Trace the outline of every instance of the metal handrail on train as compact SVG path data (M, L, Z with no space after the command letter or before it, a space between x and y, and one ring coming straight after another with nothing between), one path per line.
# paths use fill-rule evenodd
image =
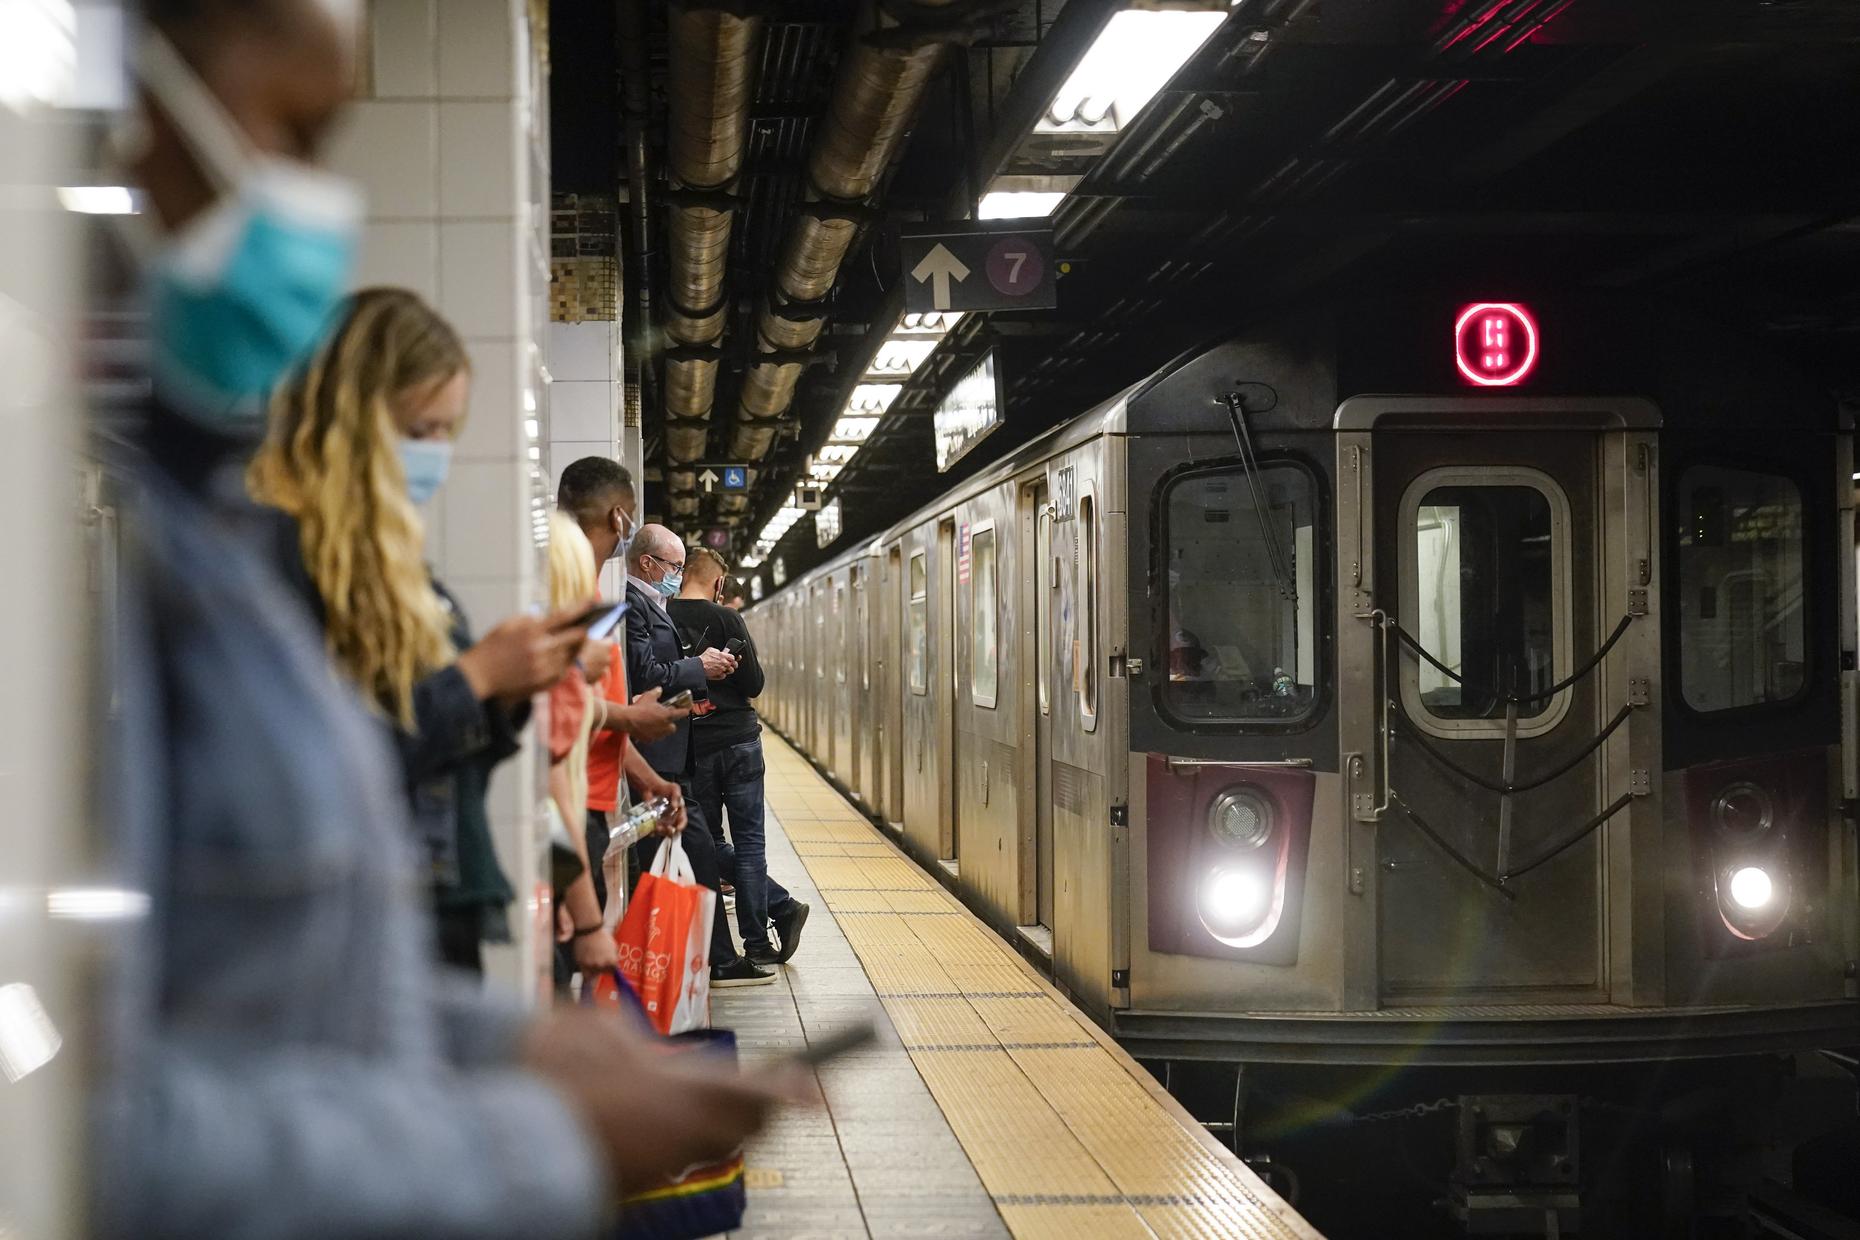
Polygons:
M1525 782L1514 781L1517 711L1519 704L1546 700L1575 685L1598 668L1636 618L1633 612L1623 616L1601 646L1574 671L1548 688L1529 695L1489 692L1487 696L1507 703L1504 772L1502 782L1493 782L1460 766L1415 731L1403 730L1429 757L1472 784L1499 794L1501 814L1498 867L1490 873L1455 847L1396 793L1391 784L1390 761L1391 740L1394 732L1395 703L1389 685L1388 639L1391 630L1413 653L1462 686L1480 690L1438 660L1381 608L1359 616L1381 630L1381 796L1374 812L1377 818L1391 806L1399 808L1420 832L1470 874L1508 899L1516 899L1506 884L1542 866L1575 845L1631 803L1638 793L1631 789L1561 841L1529 862L1514 867L1507 864L1511 796L1547 785L1584 761L1605 743L1637 707L1634 702L1625 703L1595 737L1553 770Z

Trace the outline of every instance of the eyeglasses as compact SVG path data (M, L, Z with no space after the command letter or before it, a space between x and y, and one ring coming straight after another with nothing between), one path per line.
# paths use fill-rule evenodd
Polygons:
M645 553L647 558L654 560L669 569L683 571L686 564L682 561L675 562L667 560L651 553Z

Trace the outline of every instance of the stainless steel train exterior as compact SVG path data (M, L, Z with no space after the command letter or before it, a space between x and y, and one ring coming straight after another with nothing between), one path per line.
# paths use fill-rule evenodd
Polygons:
M1096 1019L1150 1058L1287 1063L1543 1064L1725 1054L1857 1042L1856 738L1852 428L1831 397L1749 346L1663 311L1545 298L1521 304L1430 296L1372 299L1299 313L1191 355L1010 455L891 529L786 584L748 613L770 675L764 714L1004 935L1021 941Z

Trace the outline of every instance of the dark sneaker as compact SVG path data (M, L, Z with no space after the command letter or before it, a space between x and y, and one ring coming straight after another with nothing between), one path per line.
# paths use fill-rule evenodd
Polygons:
M745 948L744 955L750 961L758 966L766 968L774 968L779 966L782 962L776 949L772 946L756 946Z
M772 984L775 979L775 973L757 966L745 957L739 957L729 965L712 968L711 973L711 988L741 987Z
M777 962L784 964L791 960L798 946L800 936L811 910L808 904L797 899L789 901L779 912L772 915L771 921L778 949L776 953Z

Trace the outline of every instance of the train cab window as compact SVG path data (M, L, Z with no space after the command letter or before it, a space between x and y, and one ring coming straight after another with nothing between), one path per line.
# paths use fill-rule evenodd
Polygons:
M928 611L926 554L920 551L911 555L910 566L908 626L909 624L909 684L912 694L925 695L928 691L928 640L927 623Z
M971 625L972 655L971 659L972 699L976 705L992 708L996 705L998 682L998 642L997 638L998 572L995 529L991 527L974 531L971 540Z
M847 679L846 666L848 654L846 636L846 617L844 605L845 587L843 582L834 583L832 611L834 619L834 639L837 644L838 656L835 661L835 677L838 683L846 683Z
M1403 658L1403 694L1409 713L1447 731L1485 730L1505 716L1507 686L1523 694L1543 690L1557 681L1568 661L1568 519L1562 493L1551 480L1533 471L1446 469L1425 475L1411 488L1404 504L1408 541L1403 569L1403 628L1432 659ZM1521 704L1518 717L1544 730L1554 725L1566 703L1566 693Z
M1289 463L1267 463L1250 480L1240 467L1199 470L1177 477L1166 489L1167 679L1160 689L1166 712L1186 722L1275 722L1302 719L1313 710L1318 686L1317 597L1315 572L1316 484L1306 469Z
M1696 712L1713 712L1787 701L1802 691L1806 682L1807 618L1805 608L1803 495L1793 480L1776 474L1710 465L1694 465L1681 474L1678 487L1678 553L1680 680L1684 702Z
M1096 507L1094 496L1087 494L1078 498L1078 556L1083 582L1080 598L1079 635L1074 648L1075 683L1079 699L1082 720L1087 731L1095 729L1097 716L1096 633L1098 578Z

